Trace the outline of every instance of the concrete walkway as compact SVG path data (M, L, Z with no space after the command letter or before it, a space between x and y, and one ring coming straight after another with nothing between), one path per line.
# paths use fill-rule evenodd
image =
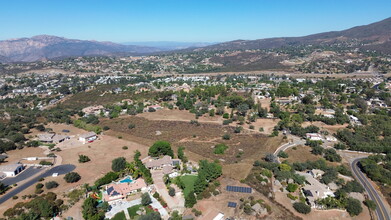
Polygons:
M136 205L140 205L141 203L141 199L135 199L137 200L127 201L119 201L112 204L111 207L112 207L110 211L105 214L105 217L110 219L116 215L118 213L124 210L125 216L130 218L129 214L126 213L128 213L127 209L131 207Z

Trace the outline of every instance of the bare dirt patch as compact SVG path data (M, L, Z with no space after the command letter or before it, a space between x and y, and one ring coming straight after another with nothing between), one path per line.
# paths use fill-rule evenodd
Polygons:
M306 127L310 125L314 125L318 127L322 130L326 130L327 131L331 134L333 134L337 132L340 129L346 128L349 125L347 124L339 125L341 124L333 125L328 125L322 122L316 121L314 122L305 122L301 125L304 127Z

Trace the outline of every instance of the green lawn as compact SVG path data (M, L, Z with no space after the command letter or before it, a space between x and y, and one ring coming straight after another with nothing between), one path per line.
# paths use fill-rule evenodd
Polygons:
M137 216L137 213L136 213L140 208L141 207L142 207L141 203L140 205L137 205L130 207L127 209L130 217L133 218Z
M122 220L126 219L124 212L123 211L118 213L110 220Z
M190 192L194 190L194 184L197 178L197 176L193 175L186 175L181 177L181 181L183 182L185 186L184 193L185 196L189 194Z

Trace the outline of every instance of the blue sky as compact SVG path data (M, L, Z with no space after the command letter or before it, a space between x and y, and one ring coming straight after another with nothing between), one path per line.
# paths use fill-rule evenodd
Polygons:
M315 33L334 30L341 30L359 25L367 24L391 17L391 0L385 0L225 0L127 0L121 1L109 0L0 0L0 40L46 34L78 39L121 42L134 41L176 41L199 42L219 42L240 39L257 39L270 37L291 36L300 36Z

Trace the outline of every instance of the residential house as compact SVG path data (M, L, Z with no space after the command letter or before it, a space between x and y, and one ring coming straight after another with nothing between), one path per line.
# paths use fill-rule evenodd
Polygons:
M321 135L317 133L306 133L306 138L312 141L323 141L323 139Z
M334 194L328 186L319 182L311 173L295 172L298 174L305 177L308 184L305 185L302 189L303 192L306 197L308 202L312 208L317 208L318 206L315 202L319 199L325 198L329 196L334 197Z
M156 159L149 157L143 159L143 162L148 169L161 170L163 170L164 175L165 174L169 174L173 172L173 168L181 163L179 159L172 159L171 156L165 155L164 157L157 159Z
M138 191L144 191L148 188L143 178L139 178L130 182L117 182L111 183L103 187L106 189L103 192L103 200L109 202L111 202L124 199L129 195Z
M100 114L100 112L105 108L101 105L97 105L93 106L90 106L82 109L82 111L84 114L88 116L89 115L96 115Z
M66 135L60 135L53 133L48 133L44 134L38 134L38 137L39 141L46 143L60 143L66 140L70 139L70 137Z

